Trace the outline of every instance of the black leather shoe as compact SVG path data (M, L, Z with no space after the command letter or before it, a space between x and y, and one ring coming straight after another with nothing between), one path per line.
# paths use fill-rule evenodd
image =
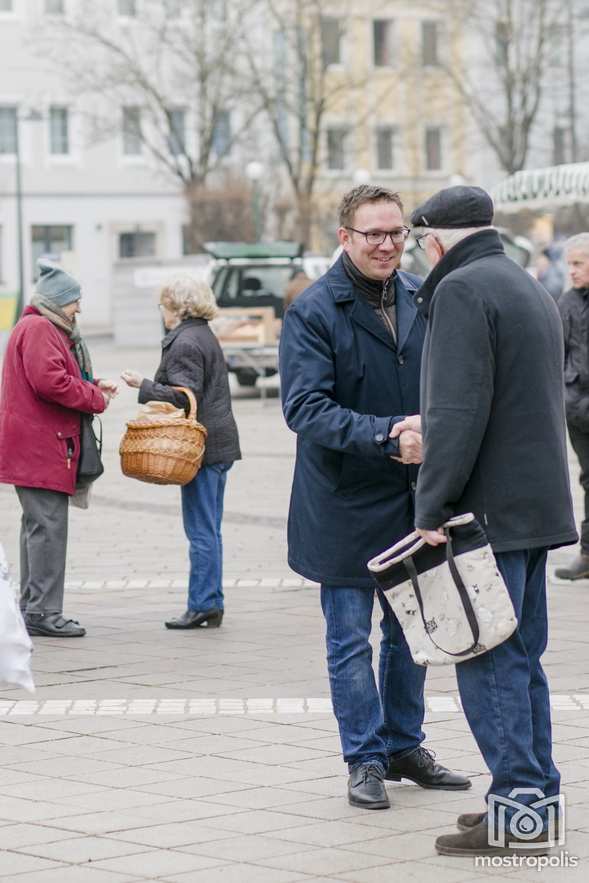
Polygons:
M223 618L223 610L214 609L204 612L188 610L181 616L165 622L165 627L169 629L213 628L220 626Z
M481 855L495 856L508 855L519 855L536 856L548 853L551 845L548 841L546 831L531 840L522 840L513 836L506 836L506 840L511 846L489 846L489 831L486 819L481 823L458 834L445 835L438 837L435 843L436 852L442 855L468 856Z
M573 580L589 578L589 555L582 553L575 557L568 566L555 569L555 576L560 579Z
M452 771L435 762L435 753L420 746L410 753L398 758L390 757L388 766L385 776L386 780L399 781L407 779L426 789L449 790L466 790L470 788L472 783L468 778Z
M383 770L378 764L360 764L351 771L348 782L348 798L350 805L367 809L388 809L390 804L383 781Z
M72 619L67 619L61 615L44 616L36 614L31 614L26 617L25 622L28 634L32 636L61 637L81 637L86 634L86 630L80 626L79 622Z

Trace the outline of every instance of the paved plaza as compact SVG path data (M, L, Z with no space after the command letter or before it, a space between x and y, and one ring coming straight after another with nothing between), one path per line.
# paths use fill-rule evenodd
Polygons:
M481 810L489 778L458 704L455 677L451 667L428 671L426 742L442 763L473 776L473 789L460 793L428 792L410 784L388 784L393 809L372 813L349 807L345 798L347 772L340 756L336 725L330 707L324 657L323 628L317 588L287 569L285 537L288 496L294 460L294 439L283 423L274 383L263 403L257 392L237 390L234 404L245 458L229 473L224 524L226 615L221 629L175 632L164 630L163 619L182 612L186 594L187 550L181 523L178 489L144 484L121 477L117 451L125 420L136 415L135 392L125 388L103 418L107 472L97 485L89 511L71 510L66 614L79 619L89 632L84 639L35 639L33 664L37 693L0 687L0 878L25 883L116 883L151 880L197 883L411 883L465 883L482 880L571 882L587 878L589 850L589 582L550 584L551 638L545 661L553 692L555 756L562 773L567 806L566 844L553 852L563 866L578 856L578 867L480 868L472 860L436 856L434 838L454 831L458 813ZM159 355L151 350L119 351L97 340L92 349L97 375L112 376L129 367L152 375ZM19 509L13 488L0 486L0 537L17 578ZM566 550L554 553L550 567L572 554Z

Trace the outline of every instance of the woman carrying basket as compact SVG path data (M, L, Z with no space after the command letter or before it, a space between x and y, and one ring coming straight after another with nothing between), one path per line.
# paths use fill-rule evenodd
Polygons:
M139 389L138 402L143 403L154 400L168 402L189 412L188 396L173 387L183 386L192 390L196 398L198 419L208 430L206 449L202 466L194 479L181 487L183 524L190 546L190 570L187 609L180 617L165 621L168 629L185 629L220 626L223 618L224 602L222 583L222 546L221 527L224 493L227 473L234 461L241 459L238 432L232 411L227 370L222 350L208 323L216 315L217 309L213 292L207 284L186 276L174 279L162 289L159 305L167 332L163 340L161 361L153 380L145 379L137 371L125 370L121 376L129 386Z

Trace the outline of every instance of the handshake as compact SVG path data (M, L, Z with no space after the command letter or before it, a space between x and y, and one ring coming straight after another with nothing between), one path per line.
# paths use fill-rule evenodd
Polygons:
M390 438L399 438L399 448L400 456L390 458L405 465L414 464L419 464L423 461L421 424L421 418L419 414L407 417L394 425L390 433Z

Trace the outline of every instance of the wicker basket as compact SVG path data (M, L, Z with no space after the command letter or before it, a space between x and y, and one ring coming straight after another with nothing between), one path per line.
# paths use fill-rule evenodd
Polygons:
M138 419L129 421L120 445L121 468L124 475L149 483L185 485L197 475L205 453L206 428L196 420L197 405L193 392L185 387L173 387L186 394L190 403L189 417L167 417L162 415L161 419Z

